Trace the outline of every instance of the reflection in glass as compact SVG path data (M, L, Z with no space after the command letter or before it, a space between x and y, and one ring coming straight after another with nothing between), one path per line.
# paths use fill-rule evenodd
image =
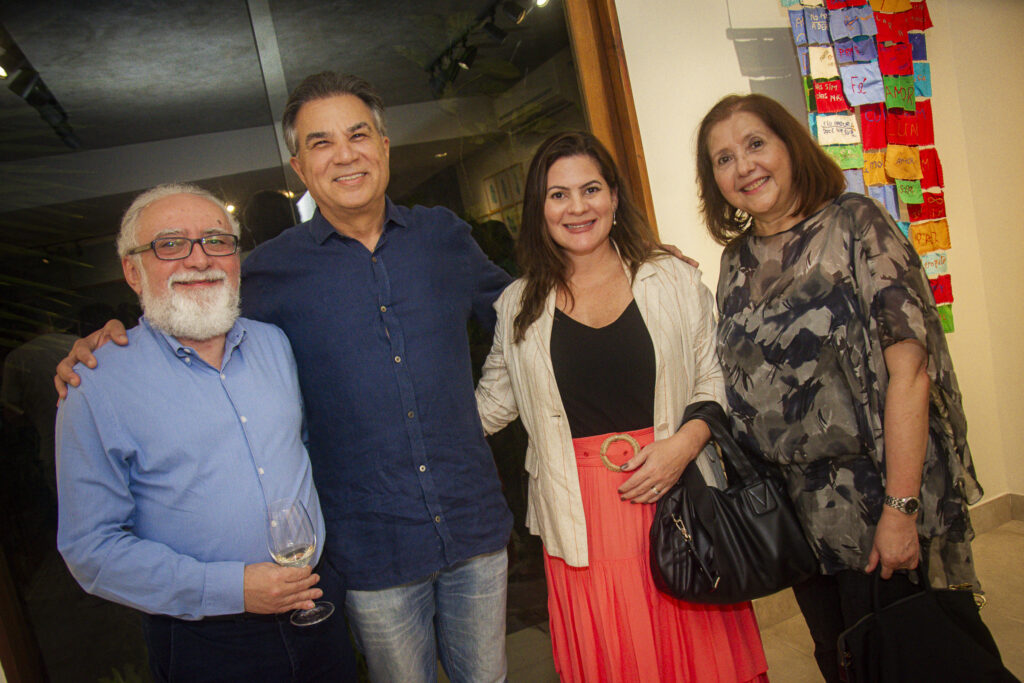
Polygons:
M10 74L0 89L0 356L40 336L63 345L114 316L133 326L139 314L134 293L125 285L113 243L122 213L135 195L158 182L196 182L239 207L243 254L297 221L296 204L305 190L290 168L275 127L290 89L308 74L331 69L359 74L377 85L385 100L391 138L391 199L400 204L445 205L469 222L478 241L494 261L513 272L512 240L520 220L523 176L534 147L552 131L586 128L562 3L510 3L493 0L381 0L371 3L326 3L309 0L250 0L245 3L156 3L140 0L90 2L11 0L0 13L0 65ZM50 681L75 681L115 675L148 680L146 657L134 612L85 595L68 574L54 548L55 502L48 480L53 457L44 426L53 420L11 403L0 434L7 471L0 479L0 545L5 555L0 571L9 574L25 607L24 620L7 627L22 630L39 649ZM524 433L509 428L491 441L516 523L510 579L509 632L546 619L539 544L525 529ZM48 360L33 376L42 397L52 397ZM490 345L483 330L470 330L478 367ZM46 89L25 90L34 73ZM516 4L524 16L509 17Z

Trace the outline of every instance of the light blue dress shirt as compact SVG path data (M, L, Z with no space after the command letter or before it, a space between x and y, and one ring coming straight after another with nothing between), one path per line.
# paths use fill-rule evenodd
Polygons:
M70 390L58 413L56 426L59 505L58 547L76 580L90 593L146 612L188 619L244 612L243 573L245 564L272 561L267 544L266 508L275 499L299 499L306 505L317 535L316 563L323 545L324 524L305 446L302 404L291 347L282 331L271 325L240 318L227 335L222 369L212 368L194 350L152 327L144 317L129 333L128 347L108 344L97 351L98 369L75 367L83 382Z

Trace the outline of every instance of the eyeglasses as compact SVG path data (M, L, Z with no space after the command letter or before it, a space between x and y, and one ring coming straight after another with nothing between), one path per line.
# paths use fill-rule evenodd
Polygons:
M131 255L139 254L152 249L155 256L162 260L179 260L187 258L191 255L194 245L198 243L206 255L213 257L229 256L236 253L238 244L238 237L231 234L214 234L195 239L184 237L165 237L154 240L148 244L130 249L127 253Z

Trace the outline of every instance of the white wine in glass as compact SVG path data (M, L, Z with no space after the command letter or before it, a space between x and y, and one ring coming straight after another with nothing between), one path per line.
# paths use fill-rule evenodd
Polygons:
M307 511L300 500L286 500L273 501L268 508L268 547L271 555L277 564L288 567L306 567L315 554L317 538ZM297 610L291 614L290 622L297 626L309 626L320 622L330 617L334 610L334 605L326 601L315 602L314 608L306 610Z

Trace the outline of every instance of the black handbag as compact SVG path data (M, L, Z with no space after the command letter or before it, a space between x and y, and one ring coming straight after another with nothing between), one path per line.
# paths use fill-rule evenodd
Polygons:
M919 565L918 574L921 591L882 607L879 601L879 572L875 573L873 587L873 611L841 634L838 641L840 671L850 683L933 683L937 681L987 683L1019 681L1003 665L994 639L980 617L978 608L971 590L933 589Z
M742 602L774 593L818 573L818 564L782 486L774 478L761 476L734 439L724 410L716 402L706 401L688 405L683 421L700 418L707 423L726 469L728 488L718 489L707 485L695 461L689 464L678 481L658 503L650 534L650 564L656 586L663 592L688 602L718 604Z

